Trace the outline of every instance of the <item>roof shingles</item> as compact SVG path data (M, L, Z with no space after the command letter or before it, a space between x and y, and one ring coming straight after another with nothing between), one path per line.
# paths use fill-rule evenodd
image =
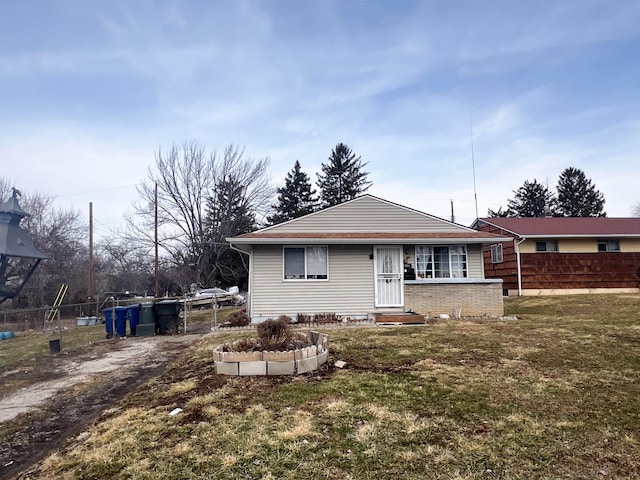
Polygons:
M492 217L478 219L482 222L493 225L521 236L617 236L640 236L640 217L610 218L604 217Z

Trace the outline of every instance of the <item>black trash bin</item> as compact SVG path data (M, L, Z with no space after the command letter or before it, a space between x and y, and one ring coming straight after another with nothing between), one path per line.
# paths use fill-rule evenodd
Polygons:
M51 353L59 353L61 350L61 344L60 339L53 339L55 340L50 340L49 343Z
M179 321L180 303L176 300L166 300L155 303L156 323L156 327L158 335L172 334L177 333Z

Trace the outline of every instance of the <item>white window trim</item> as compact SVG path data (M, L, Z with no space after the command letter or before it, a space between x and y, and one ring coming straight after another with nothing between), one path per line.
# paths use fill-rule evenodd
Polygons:
M469 258L467 245L422 245L418 244L414 246L414 261L417 280L446 279L469 278ZM438 247L447 247L448 251L449 277L435 277L435 257L434 248ZM431 277L419 277L418 262L418 247L427 247L431 248L431 252L432 260L431 259L432 268ZM461 277L455 277L451 276L453 269L451 251L451 247L462 247L464 251L465 261L465 276Z
M490 251L492 264L497 264L502 263L504 262L503 245L500 243L496 244L491 245L491 249ZM494 254L495 251L495 256Z
M620 243L620 241L616 239L612 239L614 240L599 240L597 241L598 253L617 253L621 252ZM617 249L611 249L611 243L613 242L617 243ZM606 244L606 250L602 251L599 248L601 244Z
M282 280L285 282L329 282L329 250L328 245L283 245L282 250ZM306 278L300 279L291 279L285 278L285 249L290 248L301 248L305 250L304 257L304 263L305 277L307 273L307 248L316 248L318 247L322 247L326 249L326 256L327 278L325 279Z
M556 240L537 240L535 244L535 253L559 253L559 242ZM556 249L554 250L550 250L547 248L549 243L555 243ZM545 250L538 250L537 245L538 247L538 243L545 243Z

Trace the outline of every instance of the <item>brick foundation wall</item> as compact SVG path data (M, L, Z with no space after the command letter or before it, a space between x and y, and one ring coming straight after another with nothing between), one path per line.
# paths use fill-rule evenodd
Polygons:
M502 282L480 283L404 283L405 309L410 309L422 315L435 316L442 314L452 315L455 308L461 308L461 316L500 316L504 315Z

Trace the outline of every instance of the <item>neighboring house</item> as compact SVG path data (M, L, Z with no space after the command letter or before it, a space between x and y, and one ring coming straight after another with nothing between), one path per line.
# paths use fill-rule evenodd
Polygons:
M498 242L484 248L484 268L486 278L503 279L506 295L566 294L618 292L639 293L640 287L640 218L572 217L508 218L496 217L476 219L473 226L480 231L513 237L509 242Z
M508 240L503 236L487 234L369 195L364 196L287 222L229 239L233 248L249 255L249 287L248 312L254 322L285 314L295 318L297 314L335 313L344 317L361 318L383 313L401 313L412 311L425 315L450 314L459 307L462 315L503 315L502 281L483 279L482 245Z

